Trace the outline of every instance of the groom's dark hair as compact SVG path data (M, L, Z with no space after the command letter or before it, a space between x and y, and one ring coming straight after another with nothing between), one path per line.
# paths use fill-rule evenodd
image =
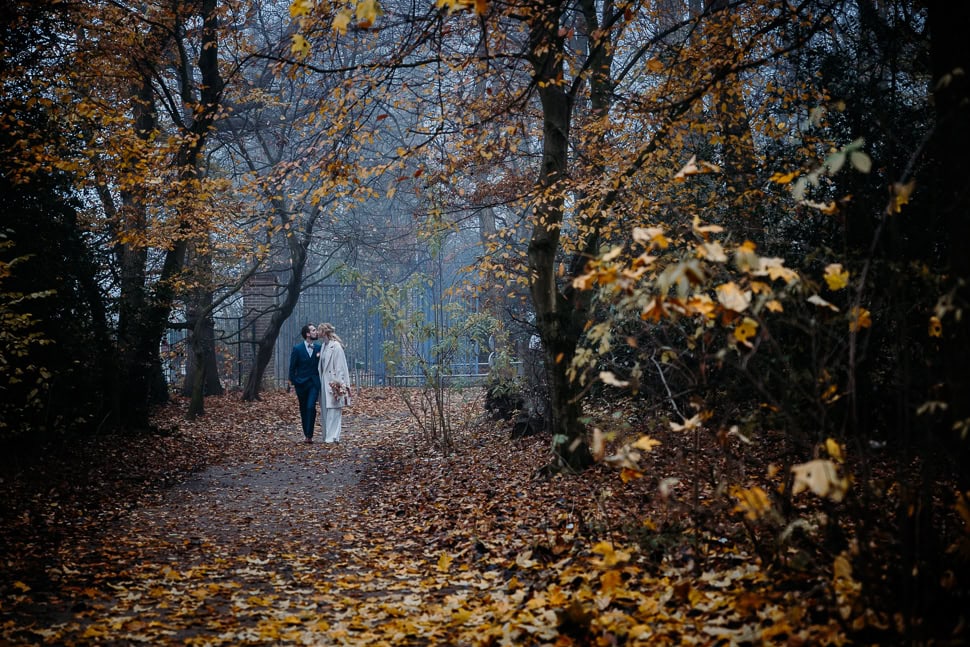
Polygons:
M303 339L306 339L310 329L310 324L307 324L302 327L301 331L301 335Z

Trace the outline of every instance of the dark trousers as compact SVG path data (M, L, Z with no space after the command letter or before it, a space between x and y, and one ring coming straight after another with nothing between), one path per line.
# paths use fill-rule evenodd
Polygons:
M306 438L312 438L314 433L317 411L317 402L319 398L319 390L313 384L307 387L295 389L299 401L301 420L303 432Z

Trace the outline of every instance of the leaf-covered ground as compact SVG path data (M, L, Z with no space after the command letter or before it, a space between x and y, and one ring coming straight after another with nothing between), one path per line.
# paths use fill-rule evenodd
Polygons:
M269 393L258 403L243 403L234 395L208 399L206 417L194 422L183 421L184 403L176 401L158 415L168 435L90 439L68 447L48 446L41 460L19 465L8 456L1 478L0 644L387 645L839 644L846 638L833 603L853 596L849 574L779 581L720 527L715 514L704 529L678 527L680 499L712 496L684 475L624 482L615 469L600 465L579 476L544 476L538 468L548 462L546 436L510 440L507 427L483 418L480 401L468 400L455 415L464 421L451 456L436 455L424 445L393 390L367 389L345 416L344 438L338 446L302 444L294 395Z

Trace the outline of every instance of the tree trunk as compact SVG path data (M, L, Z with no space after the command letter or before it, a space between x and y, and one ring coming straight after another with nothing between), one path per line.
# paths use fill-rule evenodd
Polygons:
M558 29L564 7L556 0L549 0L533 20L530 29L530 60L533 66L543 113L543 153L534 216L535 222L528 250L529 267L531 276L530 289L536 313L536 322L544 348L550 393L551 422L553 435L552 448L558 469L583 469L592 462L582 418L579 388L568 378L567 369L576 349L581 329L577 330L572 305L558 289L555 267L565 206L563 182L567 179L568 145L570 131L571 101L561 85L563 76L563 37Z
M191 384L189 388L190 400L187 412L187 418L191 420L200 417L204 414L204 387L206 379L208 373L205 361L205 350L203 345L197 343L192 346L192 351L189 356L190 358L190 364L195 363L197 367L191 375Z
M194 416L201 415L205 396L221 395L225 392L219 379L218 361L216 356L215 329L212 314L215 309L212 290L209 286L212 280L212 259L207 255L199 254L194 244L189 262L197 286L189 296L186 319L190 327L190 333L187 340L189 351L189 360L182 390L183 395L191 397L190 415ZM198 410L192 411L195 402L201 403ZM197 379L199 372L203 373L201 379ZM197 387L200 393L194 392Z
M245 380L242 397L244 401L258 401L266 368L271 360L276 342L283 324L292 313L295 308L299 295L299 287L302 280L302 267L299 274L294 270L285 288L286 297L278 310L274 311L269 325L257 342L257 346L253 364Z
M150 427L149 415L153 397L167 397L153 388L161 369L160 342L165 333L175 297L175 280L185 266L188 241L192 236L193 213L178 213L179 231L174 244L166 251L160 273L150 292L145 282L147 256L144 247L126 248L126 263L123 269L121 327L122 383L125 390L122 403L125 424L131 429L146 429ZM220 109L223 84L219 69L217 0L202 0L199 6L199 16L202 22L202 34L198 65L200 77L199 98L189 127L182 132L183 140L174 157L179 179L187 187L195 186L199 159L205 146L214 120ZM153 136L156 124L150 62L145 61L141 85L133 102L139 135L145 138ZM138 204L132 213L136 217L142 217ZM191 76L185 76L184 83L191 83ZM143 231L146 222L142 219L140 225ZM182 87L182 95L186 96L187 88Z
M120 400L121 425L130 430L148 429L149 423L149 403L152 390L151 374L152 352L151 345L145 343L146 332L143 322L148 306L146 279L147 250L141 246L124 244L115 249L121 265L118 334L121 395ZM150 75L144 71L133 94L132 109L135 116L135 126L139 137L146 141L153 136L157 126L157 115L154 108L154 96ZM134 193L125 190L121 195L121 208L119 234L143 232L146 227L143 201Z
M283 324L292 313L299 299L314 225L321 211L317 207L308 217L302 237L294 235L286 237L291 270L287 281L283 287L283 301L273 313L269 325L258 341L253 365L246 379L242 396L244 401L253 401L258 400L266 367L271 359L278 336ZM271 200L281 223L288 225L293 224L293 218L282 199L276 198Z
M215 396L222 395L225 390L219 378L219 367L215 344L215 329L212 317L202 314L197 317L189 317L190 323L198 321L198 325L193 325L192 330L186 341L189 349L189 358L186 370L186 375L181 391L183 395L189 397L193 396L193 391L196 375L201 370L205 374L200 386L203 396ZM202 312L211 312L211 308L206 307ZM211 293L209 297L211 302Z

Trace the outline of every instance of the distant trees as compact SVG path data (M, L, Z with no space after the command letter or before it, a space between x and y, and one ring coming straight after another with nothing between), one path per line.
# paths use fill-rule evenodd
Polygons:
M718 196L709 182L703 200L717 205L719 221L730 222L751 236L761 235L762 214L738 214L755 201L759 164L753 144L757 127L763 140L769 114L747 112L748 79L770 76L786 53L803 46L827 21L826 4L794 6L768 2L738 3L727 13L719 2L703 8L677 3L520 2L513 5L475 4L478 25L462 14L417 16L427 38L397 49L412 78L409 87L425 89L416 99L433 106L424 119L434 120L425 131L444 142L443 172L431 179L482 199L500 195L504 203L468 206L509 212L512 221L527 218L527 256L490 254L482 261L485 274L529 285L535 322L541 337L549 379L553 450L558 467L575 470L590 463L581 399L583 386L569 376L579 343L597 315L590 294L573 286L588 261L625 238L633 224L678 219L678 211L697 203L698 196L675 197L660 184L693 156L703 160L692 173L724 168L728 197ZM488 247L518 242L521 229L517 225L491 237ZM485 97L462 90L462 78L475 79L477 88L486 87ZM763 106L791 105L791 98L770 96ZM457 2L440 4L450 12L473 7ZM453 89L448 103L435 100L442 88ZM801 33L793 35L784 28L801 23ZM450 69L447 77L438 76L443 65ZM500 266L498 258L514 259Z

